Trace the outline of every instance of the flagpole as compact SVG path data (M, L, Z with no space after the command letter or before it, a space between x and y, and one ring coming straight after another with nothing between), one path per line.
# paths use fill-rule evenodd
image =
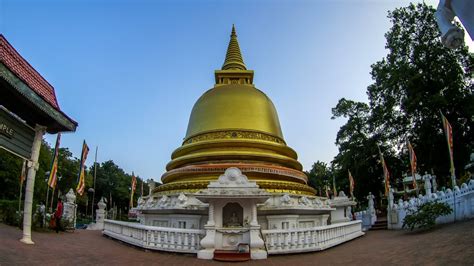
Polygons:
M94 184L93 190L94 188L93 195L91 206L91 217L93 221L94 219L94 206L95 196L96 182L96 178L97 162L97 158L98 146L96 146L95 158L94 165Z
M50 205L51 203L50 209L52 212L53 208L52 210L54 199L55 187L54 185L52 192L51 201Z
M47 208L48 204L49 196L49 192L50 188L48 184L47 186L47 191L45 204L45 208ZM48 210L45 211L48 212Z

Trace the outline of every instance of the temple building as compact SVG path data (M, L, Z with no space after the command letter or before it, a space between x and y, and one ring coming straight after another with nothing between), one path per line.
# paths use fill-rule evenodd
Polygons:
M4 36L0 33L0 148L5 150L27 162L27 174L25 194L25 202L23 210L23 236L20 241L27 244L34 244L31 236L32 210L34 188L36 172L38 168L38 160L42 139L45 133L55 134L61 132L74 132L79 124L68 116L59 106L54 87L35 70L7 40Z
M153 188L151 194L139 199L137 210L140 223L154 233L147 233L153 240L139 245L147 248L183 252L194 252L202 259L225 258L228 252L244 253L253 259L264 259L269 254L304 252L324 249L362 235L360 221L350 222L350 206L355 203L343 195L335 202L316 196L316 191L307 184L307 177L297 159L297 153L285 143L276 109L269 97L253 84L254 71L246 68L235 31L233 26L224 63L221 69L215 71L215 85L199 98L192 109L186 134L181 146L174 151L164 173L161 178L163 185ZM106 220L104 234L135 244L136 242L123 234L123 228L136 226ZM318 231L331 230L333 242L326 240L320 243L316 240ZM171 245L165 243L187 242L187 244Z

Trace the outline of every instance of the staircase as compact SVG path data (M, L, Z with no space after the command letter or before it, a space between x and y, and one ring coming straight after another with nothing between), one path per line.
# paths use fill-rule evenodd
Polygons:
M214 260L221 261L232 262L247 261L251 259L250 254L250 252L240 252L236 250L215 250L214 253Z
M382 217L384 218L377 218L377 220L374 225L369 229L371 230L387 230L387 221L386 217Z

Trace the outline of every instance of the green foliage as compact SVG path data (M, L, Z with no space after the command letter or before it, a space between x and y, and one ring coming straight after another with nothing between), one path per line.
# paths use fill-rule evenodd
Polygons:
M445 203L438 202L434 201L430 201L422 204L417 210L409 210L409 212L406 216L403 223L403 228L408 228L412 232L415 228L426 229L430 229L434 227L436 223L435 222L437 217L448 215L452 213L451 207Z
M308 184L312 187L316 189L318 194L322 196L323 196L325 186L329 186L332 187L332 172L330 168L328 167L326 163L319 161L318 161L312 165L312 169L308 172L305 173L308 177Z
M94 201L94 209L101 197L105 197L109 201L109 208L112 204L118 208L118 210L126 216L128 212L130 196L131 178L131 174L126 173L117 165L113 161L109 160L97 165L97 170L96 191ZM7 223L14 224L18 224L15 220L18 207L18 201L20 185L19 179L22 163L22 159L15 156L0 148L0 188L0 219ZM77 184L80 162L78 158L74 157L67 147L59 148L58 175L59 179L53 197L51 189L49 192L49 200L47 210L51 206L54 211L56 205L58 196L66 194L71 188L75 191ZM39 168L36 173L33 208L40 202L45 202L48 188L47 183L48 174L50 170L53 150L44 140L40 150L39 161ZM77 195L76 202L78 205L78 214L85 216L86 209L89 218L91 213L92 193L87 192L93 185L94 165L90 168L86 169L86 192L81 196ZM134 197L135 206L141 192L141 187L143 180L137 177L137 185ZM148 185L144 183L144 191L148 194ZM26 182L23 185L23 197ZM15 202L11 204L6 204L10 202ZM53 200L51 205L52 196Z
M0 191L0 199L13 199L18 198L19 188L19 178L21 171L22 164L22 160L3 149L0 149L0 187L2 188Z
M0 221L1 221L7 224L17 226L19 225L20 218L18 211L18 201L16 200L0 200Z
M385 35L387 40L386 49L390 52L386 57L372 65L371 75L374 83L367 87L368 103L357 102L342 98L332 110L333 119L344 118L348 121L340 128L336 140L339 152L332 162L337 180L347 180L347 169L351 170L356 182L355 196L362 199L370 190L377 196L384 192L382 172L377 149L377 144L381 148L392 176L391 185L396 187L400 183L402 174L409 171L408 155L405 146L406 138L410 139L418 156L418 172L434 172L438 177L438 185L448 184L449 158L439 111L443 112L452 125L455 149L455 169L462 169L469 159L469 154L474 148L474 126L472 118L474 114L474 98L472 78L472 67L474 60L465 47L455 50L447 49L441 44L437 27L434 17L434 9L424 4L411 5L396 9L387 14L393 26Z

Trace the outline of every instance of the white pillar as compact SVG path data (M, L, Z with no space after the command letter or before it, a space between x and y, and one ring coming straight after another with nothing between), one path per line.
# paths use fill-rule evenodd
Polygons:
M252 202L252 219L251 224L252 226L256 226L258 225L257 214L257 207L255 202Z
M38 168L38 159L40 151L42 139L46 129L44 126L36 125L35 129L36 135L35 133L34 141L32 147L31 158L28 164L28 170L26 186L25 193L24 214L23 223L23 236L20 241L26 244L35 244L31 239L31 231L32 209L33 197L35 178L36 172Z
M208 211L209 209L208 216L208 220L207 225L212 226L216 225L215 224L214 211L214 204L215 203L211 202L209 204Z

